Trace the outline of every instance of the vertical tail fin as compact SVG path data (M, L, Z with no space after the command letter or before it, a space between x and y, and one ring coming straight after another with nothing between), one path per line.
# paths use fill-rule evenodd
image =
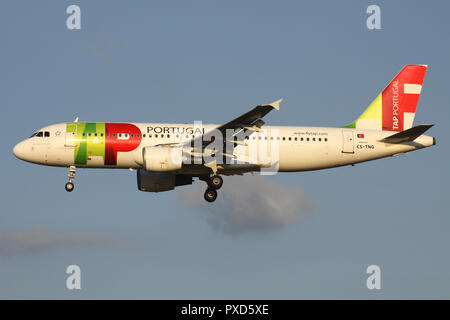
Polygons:
M427 65L406 65L370 105L358 119L346 127L355 128L396 131L401 131L406 130L412 127L425 75L427 69Z

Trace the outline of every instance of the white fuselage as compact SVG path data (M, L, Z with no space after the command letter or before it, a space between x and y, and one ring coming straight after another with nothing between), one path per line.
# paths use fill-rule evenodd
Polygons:
M423 135L411 142L392 144L379 141L395 133L390 131L385 131L339 128L311 127L279 126L263 126L261 131L252 133L246 141L234 150L234 156L239 160L261 166L274 165L274 160L267 162L267 157L260 155L276 154L277 171L285 172L315 170L353 164L408 152L431 146L436 142L433 137ZM74 154L82 142L92 146L91 150L104 150L105 139L101 136L93 133L81 138L66 133L67 124L57 124L40 129L41 132L49 132L48 137L42 137L34 136L19 143L14 149L14 153L18 158L31 162L44 165L67 167L71 166L91 168L129 168L142 169L142 150L146 147L164 144L175 144L191 140L195 136L200 135L218 126L216 125L203 125L201 131L194 132L192 124L133 123L140 131L140 142L133 151L118 152L115 165L105 164L104 158L96 153L91 154L87 150L85 163L77 163ZM178 173L197 174L209 169L201 165L192 165L186 164ZM220 167L219 173L230 174L234 173L232 164ZM243 172L256 170L243 168Z

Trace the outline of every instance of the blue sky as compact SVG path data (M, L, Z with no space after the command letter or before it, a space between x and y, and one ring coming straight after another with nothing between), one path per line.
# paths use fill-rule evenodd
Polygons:
M3 1L0 6L1 29L0 102L3 113L1 148L6 151L1 159L0 264L0 298L289 298L450 298L449 212L447 124L449 120L449 3L445 1L135 1L70 1ZM348 167L313 172L281 174L268 178L280 190L298 193L311 201L315 209L288 223L264 229L243 229L232 234L216 228L211 219L220 212L188 203L182 190L151 195L137 191L135 172L112 170L77 170L76 189L71 195L64 191L66 169L38 166L17 160L11 152L14 145L45 125L73 120L77 116L86 121L191 122L222 123L260 104L284 98L280 111L269 114L266 122L275 125L341 126L352 122L405 64L429 64L415 123L436 123L429 133L437 138L437 146L406 155ZM65 287L67 265L78 264L82 271L82 290L69 292ZM66 27L66 7L78 3L82 13L82 29L69 31ZM366 289L367 265L380 265L382 273L382 290ZM366 8L371 4L380 5L382 30L366 29ZM203 185L198 182L189 190L202 196Z

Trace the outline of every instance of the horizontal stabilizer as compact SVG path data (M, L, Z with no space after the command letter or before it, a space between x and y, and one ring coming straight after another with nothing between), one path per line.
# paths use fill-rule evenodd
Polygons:
M424 133L434 125L432 124L425 124L423 125L419 125L406 130L387 137L381 140L381 142L397 144L397 143L401 143L413 141Z

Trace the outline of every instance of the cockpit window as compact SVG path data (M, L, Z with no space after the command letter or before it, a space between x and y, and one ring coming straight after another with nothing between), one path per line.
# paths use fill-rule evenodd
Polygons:
M31 135L30 138L35 137L50 137L50 132L48 131L38 131L40 132L36 132Z

